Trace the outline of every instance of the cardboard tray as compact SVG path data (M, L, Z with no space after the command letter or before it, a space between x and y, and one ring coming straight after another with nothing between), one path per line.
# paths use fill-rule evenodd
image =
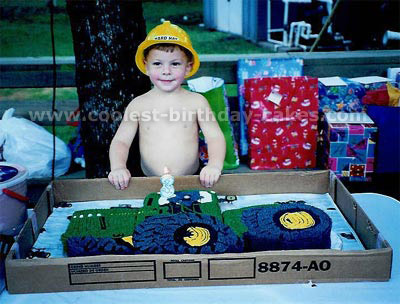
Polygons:
M117 191L104 179L58 180L50 184L42 195L34 210L34 215L28 219L6 259L6 279L8 291L12 293L27 293L132 288L193 286L280 283L331 282L358 281L386 281L390 279L392 260L392 249L348 191L332 172L325 171L294 171L223 175L213 190L222 195L240 195L278 193L328 193L359 237L366 249L362 251L315 250L267 251L262 252L197 255L112 255L87 257L36 259L26 259L40 231L54 207L65 202L117 199L143 198L150 192L159 191L160 187L159 177L133 178L130 187L123 191ZM175 190L194 189L204 189L200 186L197 175L175 178Z

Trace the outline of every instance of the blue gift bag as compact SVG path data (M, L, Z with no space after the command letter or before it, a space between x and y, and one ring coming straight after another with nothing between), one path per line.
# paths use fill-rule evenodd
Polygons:
M367 111L368 114L378 127L378 133L376 157L376 167L375 172L380 173L395 173L400 172L400 107L379 106L373 105L369 105Z

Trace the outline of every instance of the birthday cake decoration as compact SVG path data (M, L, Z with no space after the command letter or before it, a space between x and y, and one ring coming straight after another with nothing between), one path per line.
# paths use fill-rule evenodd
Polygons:
M287 212L284 214L279 218L280 222L280 223L284 228L292 230L299 229L297 230L309 228L315 225L315 221L312 216L307 212L303 211L299 211L297 212Z
M169 170L166 166L164 169L164 174L165 175L161 176L160 180L162 184L162 188L160 190L160 195L159 204L163 205L168 203L168 199L173 197L175 196L174 181L174 177L170 174Z
M188 244L193 247L198 247L202 246L206 244L210 241L210 233L209 229L203 227L195 226L196 227L191 226L186 229L186 231L190 233L190 236L187 236L183 237L184 241Z
M214 191L196 190L174 191L174 177L166 170L160 180L162 184L160 192L150 193L145 197L142 208L124 208L96 209L77 211L71 216L68 228L61 238L68 256L80 256L110 254L202 254L237 252L248 252L272 250L321 249L331 248L330 234L333 222L325 212L302 201L292 201L246 207L221 212L218 196Z

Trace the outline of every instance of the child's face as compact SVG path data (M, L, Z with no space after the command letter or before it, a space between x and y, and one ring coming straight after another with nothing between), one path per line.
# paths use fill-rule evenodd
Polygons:
M165 92L172 92L179 88L183 82L185 77L192 69L192 63L189 62L184 52L177 47L175 47L172 52L155 49L150 50L145 62L147 74L155 87Z

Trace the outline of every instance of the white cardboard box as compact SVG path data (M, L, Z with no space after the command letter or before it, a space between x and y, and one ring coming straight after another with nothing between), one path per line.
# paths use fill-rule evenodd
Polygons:
M386 281L390 279L392 259L392 249L347 190L331 171L288 171L242 174L229 174L223 176L213 190L222 195L241 195L275 193L328 193L359 237L366 249L361 251L317 250L268 251L260 252L200 255L114 255L70 258L26 259L28 253L36 239L40 228L44 225L54 206L64 202L85 201L112 199L144 198L149 192L159 191L160 185L159 178L133 178L130 187L123 191L117 191L104 179L60 180L53 182L43 194L34 210L35 218L28 219L15 244L6 258L6 270L7 288L10 293L24 293L87 290L162 287L283 283L364 281ZM176 177L175 190L194 189L202 189L196 176Z

